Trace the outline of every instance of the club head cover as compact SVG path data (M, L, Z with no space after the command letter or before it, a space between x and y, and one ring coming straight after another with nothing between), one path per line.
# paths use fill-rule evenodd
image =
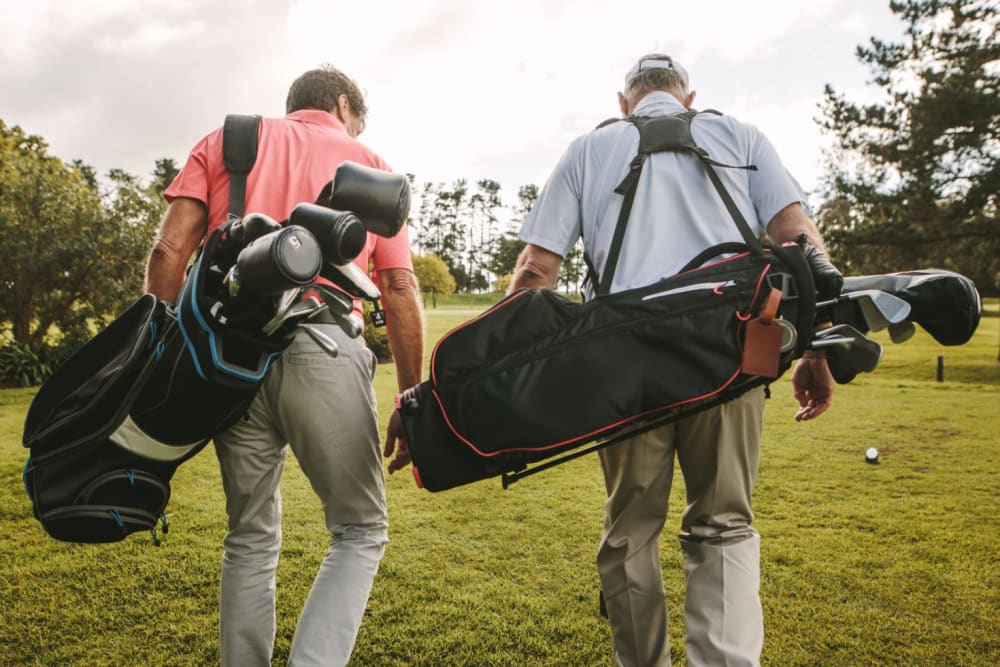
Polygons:
M314 235L321 248L324 261L335 264L345 264L357 257L364 248L367 241L367 236L364 224L353 212L341 211L310 203L299 203L291 213L287 224L302 226Z
M396 235L402 227L409 214L411 200L409 182L405 176L376 169L348 161L338 167L331 182L325 186L316 201L318 205L341 211L351 211L362 220L367 231L388 238Z

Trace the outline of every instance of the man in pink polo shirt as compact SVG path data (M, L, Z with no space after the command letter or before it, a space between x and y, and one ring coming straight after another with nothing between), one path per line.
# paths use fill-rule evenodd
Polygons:
M289 444L320 500L332 541L301 614L289 655L289 665L342 665L348 661L387 539L385 484L381 466L375 397L371 384L376 361L361 339L351 339L335 324L315 324L339 345L339 355L333 359L308 336L300 333L271 370L246 417L214 439L225 493L229 529L224 541L220 604L220 640L223 666L270 666L275 632L275 575L281 543L281 500L279 482ZM325 66L300 75L288 92L285 117L261 120L257 162L248 177L246 209L283 221L297 203L314 200L342 162L351 161L388 171L385 161L355 139L364 128L366 104L356 83L333 67ZM201 139L165 195L170 203L147 264L146 291L172 302L179 292L189 258L208 233L226 221L229 198L229 175L222 163L222 128ZM355 263L366 272L371 259L386 315L388 341L395 357L399 389L419 384L422 366L423 324L416 279L412 270L406 226L392 240L370 235ZM389 423L388 442L394 442L403 434L398 419Z

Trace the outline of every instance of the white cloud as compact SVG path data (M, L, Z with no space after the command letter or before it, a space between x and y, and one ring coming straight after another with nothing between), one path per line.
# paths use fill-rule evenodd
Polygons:
M182 162L193 142L232 112L281 114L287 85L303 70L329 61L357 79L368 95L371 119L363 139L400 171L414 172L422 180L496 178L510 200L518 184L541 182L572 138L617 112L615 95L629 66L642 52L665 51L676 56L691 72L700 107L715 107L762 126L803 182L810 181L818 133L812 123L815 101L826 81L847 92L864 84L852 52L865 31L883 35L888 9L867 0L762 0L753 4L732 0L710 3L643 0L619 6L600 0L491 0L332 1L218 0L209 4L170 0L94 0L84 3L39 0L9 5L0 28L0 118L44 136L63 159L80 158L104 171L115 166L146 175L158 157L170 156Z
M203 22L196 20L190 20L175 26L162 21L153 21L141 25L137 31L132 33L112 35L103 35L97 40L96 45L98 50L105 53L126 56L138 53L151 53L203 31L205 26Z

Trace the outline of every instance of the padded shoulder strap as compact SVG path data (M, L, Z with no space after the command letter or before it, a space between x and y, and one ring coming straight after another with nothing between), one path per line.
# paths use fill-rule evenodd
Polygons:
M711 159L706 151L694 142L690 127L692 119L700 113L711 113L721 115L718 111L708 110L701 112L690 109L681 114L653 117L630 117L626 119L636 127L640 134L639 148L630 165L629 171L614 191L624 197L603 273L597 285L596 293L600 295L609 293L642 169L649 155L659 152L686 152L694 155L705 168L711 181L738 228L744 240L753 252L759 254L763 252L762 246L744 218L713 167L734 168L756 170L754 165L739 166L722 164ZM610 119L598 127L610 124Z
M246 190L246 180L256 160L258 144L258 134L261 117L257 115L247 115L231 114L226 116L223 128L223 164L230 174L229 218L241 218L245 212Z

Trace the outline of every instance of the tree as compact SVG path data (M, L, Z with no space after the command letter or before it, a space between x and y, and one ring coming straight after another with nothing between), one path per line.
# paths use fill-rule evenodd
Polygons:
M152 174L153 178L150 188L158 195L161 195L172 182L179 172L179 169L172 158L162 158L156 160L154 169Z
M79 345L94 335L93 327L107 323L141 292L142 265L163 207L134 178L118 170L109 173L110 189L105 195L98 192L92 169L80 164L66 164L50 154L43 138L25 134L19 126L9 127L0 120L0 234L5 241L0 246L0 320L10 321L12 337L19 346L38 349L53 341L51 337L58 329L64 340Z
M538 197L539 191L537 186L533 184L520 186L518 191L517 202L512 209L512 216L504 234L494 237L491 242L488 268L494 275L498 276L498 280L494 282L494 286L505 283L501 279L513 273L517 259L526 244L516 237L519 230Z
M821 124L835 138L822 181L825 199L817 217L836 259L848 273L882 272L929 266L951 268L971 277L983 292L997 294L1000 281L1000 219L997 214L1000 183L1000 45L998 34L1000 8L989 0L910 0L890 2L890 9L907 24L903 43L886 43L874 37L857 51L857 57L873 71L873 82L884 90L885 101L866 105L855 104L826 85Z
M469 286L471 290L485 290L490 284L490 248L497 233L498 217L497 212L502 206L500 195L500 184L492 179L482 179L477 181L475 193L470 197L470 205L472 216L466 228L469 240L467 244L467 272L469 276Z
M494 275L501 276L512 274L516 264L517 259L526 244L509 232L493 239L488 268Z
M586 274L586 266L584 260L584 256L582 244L579 240L570 250L563 259L559 276L559 281L566 292L570 292L579 289Z
M436 307L436 298L438 294L446 297L455 291L456 283L454 278L449 271L447 264L433 253L421 256L412 256L414 271L421 290L425 294L431 294L433 307Z
M449 187L442 183L434 184L426 183L422 193L420 246L423 251L433 253L446 264L456 280L467 275L463 265L466 237L463 228L463 222L467 219L466 210L468 187L466 179L458 179ZM461 281L458 288L463 288Z

